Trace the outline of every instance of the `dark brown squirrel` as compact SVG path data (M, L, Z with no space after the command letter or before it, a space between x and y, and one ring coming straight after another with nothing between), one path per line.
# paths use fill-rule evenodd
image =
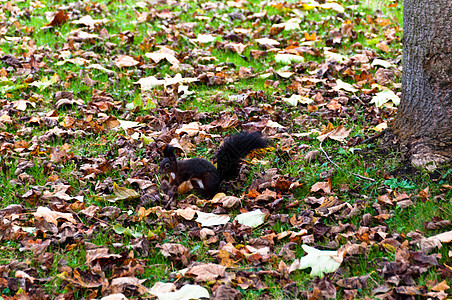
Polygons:
M206 192L207 197L211 198L216 194L222 181L226 179L232 179L238 175L241 160L254 150L268 147L268 140L262 136L261 132L243 132L238 134L227 137L216 153L215 158L217 167L207 160L200 158L193 158L178 161L174 152L175 148L167 144L163 150L164 158L160 164L160 173L169 174L170 180L170 185L177 188L182 182L189 180L196 181L197 185Z

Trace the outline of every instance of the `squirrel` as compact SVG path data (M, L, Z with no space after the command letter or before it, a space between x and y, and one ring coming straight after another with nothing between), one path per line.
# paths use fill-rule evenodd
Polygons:
M205 191L207 197L212 198L217 192L222 181L226 179L232 179L238 175L241 160L254 150L268 147L268 139L262 136L261 132L242 132L238 134L227 137L216 153L215 158L217 167L207 160L200 158L193 158L178 161L174 152L175 148L167 144L163 150L164 158L160 164L160 173L165 174L169 174L169 181L170 185L177 188L181 183L188 180L197 182L198 186Z

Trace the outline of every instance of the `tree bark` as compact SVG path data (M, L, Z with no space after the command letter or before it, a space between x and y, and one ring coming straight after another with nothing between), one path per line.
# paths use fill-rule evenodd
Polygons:
M390 125L391 131L398 140L402 152L410 157L412 164L430 169L452 160L452 0L404 0L403 51L402 98L395 120Z

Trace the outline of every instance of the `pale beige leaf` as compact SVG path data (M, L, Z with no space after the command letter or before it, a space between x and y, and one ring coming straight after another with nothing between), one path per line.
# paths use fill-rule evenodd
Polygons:
M293 106L297 106L299 104L297 103L306 104L310 104L315 101L314 100L310 98L295 94L291 95L291 97L287 98L282 98L284 102L285 102Z
M381 106L389 101L392 101L397 107L400 103L400 97L397 96L393 91L389 90L384 90L374 95L370 103L375 103L376 107L381 107Z
M115 62L115 65L119 68L127 67L131 67L135 66L139 64L140 63L133 58L133 57L126 55L119 55Z
M111 76L115 75L116 73L113 71L106 68L100 64L91 64L86 67L88 69L96 69L106 73Z
M192 41L204 44L205 43L209 43L215 41L216 37L210 34L199 34L196 39L193 39Z
M186 133L191 137L196 135L200 131L200 127L201 123L199 122L192 122L188 124L183 124L181 128L177 129L176 129L175 133L179 135L183 134L181 133Z
M327 60L334 60L340 63L344 62L347 58L344 56L338 53L331 52L325 49L324 54Z
M230 219L231 218L227 215L219 215L211 213L206 213L198 211L197 210L198 219L197 217L196 222L200 223L203 227L213 226L222 225L226 224Z
M337 85L333 87L333 90L337 90L336 91L340 90L344 90L350 92L357 92L358 90L350 84L342 81L343 80L337 79L336 81Z
M152 287L150 290L150 294L157 296L160 294L163 294L172 292L176 291L177 288L175 284L170 282L166 283L162 282L156 282Z
M303 56L296 55L292 54L279 54L275 55L275 60L277 63L288 64L295 63L299 63L304 62L304 60Z
M229 50L235 52L239 54L243 54L241 53L246 49L248 45L244 45L243 43L239 43L232 42L228 43L224 46L226 50Z
M80 25L84 25L88 27L93 27L96 25L100 25L109 22L109 20L107 19L101 19L95 20L89 15L85 15L87 16L84 16L78 20L76 20L72 21L72 23Z
M388 67L394 66L392 64L387 61L379 59L374 59L372 62L371 66L381 66L385 68L390 68Z
M320 4L319 7L325 9L331 9L336 11L340 13L344 13L344 7L339 4L335 2L328 2L326 3Z
M339 251L324 251L316 249L305 244L301 246L306 253L307 251L307 255L298 260L295 260L289 268L289 272L300 269L311 267L311 276L323 276L324 273L330 273L334 272L338 269L341 264L343 257L344 253L340 253Z
M46 207L38 207L37 211L33 214L35 218L42 218L46 220L47 222L52 223L56 225L58 225L58 221L59 219L63 219L70 222L74 224L76 224L76 220L74 218L71 213L63 213L55 211L53 211Z
M176 52L166 47L163 47L158 50L154 52L145 54L146 57L151 59L154 63L158 63L162 60L165 59L170 63L173 65L178 65L179 61L176 57Z
M260 209L249 212L240 214L236 216L235 220L237 220L239 224L240 224L251 227L257 227L260 225L264 223L265 218L266 214L264 214Z
M194 217L197 211L189 207L187 207L183 209L177 209L175 212L176 215L179 216L180 216L187 220L192 220Z
M452 231L447 231L449 232L446 232L436 235L430 238L435 238L439 240L443 243L451 243L452 241Z
M277 41L273 39L267 38L261 38L254 40L261 45L268 46L277 46L281 44Z
M24 100L17 100L19 101L14 101L13 103L13 107L18 110L21 111L25 111L27 108L27 104L33 105L32 104L32 103L28 101Z
M207 289L198 285L185 284L180 290L178 290L173 292L165 293L160 293L155 296L157 296L159 300L184 300L199 299L203 298L204 299L209 299L210 295Z
M128 300L128 299L124 294L120 293L115 293L117 294L111 294L107 296L100 298L100 300Z

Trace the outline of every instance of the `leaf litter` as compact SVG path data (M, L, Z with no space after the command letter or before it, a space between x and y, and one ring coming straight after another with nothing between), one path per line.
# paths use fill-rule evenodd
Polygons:
M404 186L385 172L373 174L396 185L380 183L375 194L352 181L341 185L335 168L324 169L325 158L319 150L317 140L329 145L336 160L350 156L363 139L388 125L400 100L400 29L395 17L357 12L352 2L307 3L238 1L212 2L141 1L134 3L103 4L94 2L52 3L33 2L28 6L13 0L0 7L0 133L2 206L0 211L1 293L5 299L85 298L90 299L156 298L160 299L239 298L257 294L262 298L362 298L370 296L381 299L422 297L445 300L451 292L451 219L440 206L439 214L424 220L418 229L407 232L390 225L401 209L415 209L419 202L445 203L451 187L443 183L435 201L427 188L417 193L400 193ZM226 134L243 130L264 132L273 143L273 150L245 160L238 179L224 184L220 193L212 199L205 199L190 181L179 187L179 198L157 171L164 143L174 145L187 157L211 157ZM301 167L316 167L316 179L307 180ZM301 161L295 172L283 167ZM360 169L372 168L371 161ZM362 119L363 128L354 124Z

